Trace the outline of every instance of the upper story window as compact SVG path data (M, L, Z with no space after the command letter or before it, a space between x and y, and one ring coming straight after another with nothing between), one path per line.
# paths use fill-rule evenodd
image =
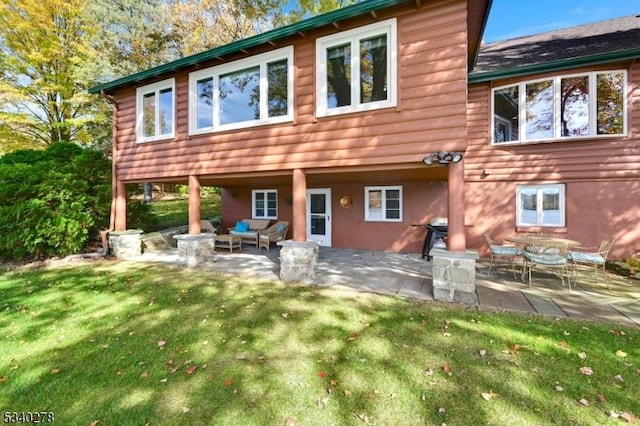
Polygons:
M317 39L316 47L316 62L317 66L316 81L316 116L324 116L396 106L396 63L397 59L396 34L396 19L384 21Z
M594 72L523 82L513 85L493 89L493 139L492 144L519 143L546 141L556 139L573 139L583 137L619 136L626 135L626 70Z
M138 88L136 92L136 133L138 142L148 142L163 139L173 138L175 135L175 122L174 118L175 104L175 79L169 79L159 82Z
M402 222L402 186L369 186L365 188L365 221L379 221Z
M539 185L517 185L516 190L517 218L516 222L518 226L532 226L561 227L565 227L565 217L566 213L565 209L566 201L564 184L543 184Z
M293 47L288 47L241 60L191 73L189 77L189 133L194 134L289 121L293 120Z

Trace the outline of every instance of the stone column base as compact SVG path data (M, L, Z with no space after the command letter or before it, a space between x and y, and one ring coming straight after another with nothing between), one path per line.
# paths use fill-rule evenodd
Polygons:
M203 233L196 235L182 234L173 236L177 243L179 262L184 264L188 267L196 267L210 259L213 259L214 253L214 233Z
M473 305L477 305L477 297L475 291L476 261L479 257L477 251L473 250L468 250L464 252L452 252L442 249L432 249L431 254L433 257L433 285L434 299L442 301L455 302Z
M108 245L110 254L114 255L117 259L129 259L142 255L142 250L141 235L144 231L136 229L130 229L132 230L118 231L111 231L108 236Z
M280 254L280 279L285 282L309 282L315 277L319 248L319 243L314 241L296 242L289 240L276 242L281 247Z

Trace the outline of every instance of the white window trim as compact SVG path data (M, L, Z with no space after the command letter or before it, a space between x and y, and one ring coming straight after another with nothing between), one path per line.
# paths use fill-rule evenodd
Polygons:
M387 20L335 34L318 38L316 44L316 116L321 117L392 107L397 106L397 20L393 18ZM364 103L360 104L360 85L355 83L360 82L359 75L359 40L381 35L386 33L388 54L387 67L387 100ZM327 108L327 73L326 50L331 47L342 45L350 42L352 55L351 70L351 94L352 104L333 108Z
M615 69L613 70L603 70L562 75L557 75L550 77L523 81L518 83L492 88L491 95L491 145L498 146L561 141L570 141L599 138L619 138L626 137L628 133L628 117L627 100L628 74L625 69ZM585 136L560 136L561 130L561 118L560 114L561 94L560 86L562 79L580 76L589 76L589 128L590 134ZM623 134L605 135L597 134L597 74L622 73L624 79L623 100ZM554 137L546 138L525 140L526 132L526 85L543 81L552 81L554 90L554 103L553 107L554 117ZM519 120L518 141L495 142L495 91L518 86L519 92L518 106L519 110L518 122Z
M136 88L136 139L138 143L153 142L153 141L171 139L175 138L176 116L176 101L175 78L165 80ZM172 108L173 114L172 131L167 134L159 134L160 124L159 104L160 100L160 91L170 88L172 91ZM154 92L155 94L155 125L156 135L149 137L144 137L144 114L143 103L144 95Z
M365 221L374 222L403 222L403 187L399 185L397 186L365 186L364 191L364 203ZM386 218L386 190L398 190L400 199L399 218ZM382 191L382 208L383 218L369 218L369 208L368 204L369 200L369 191Z
M530 226L535 227L542 227L561 228L566 226L566 184L533 184L531 185L516 185L516 226L521 227L526 227ZM521 222L521 200L520 191L524 189L535 189L537 193L537 201L538 205L536 206L537 218L539 222L541 213L542 215L541 203L543 202L543 198L541 195L541 191L545 189L557 189L559 193L560 214L561 224L527 223Z
M193 72L189 74L189 134L194 135L272 124L293 121L294 109L294 65L293 46L283 48L257 55L248 58ZM218 99L219 77L221 75L257 66L260 66L260 119L219 125L219 104ZM276 117L267 117L268 110L267 101L268 85L267 64L285 59L287 60L287 92L288 96L287 103L287 115ZM213 78L213 126L204 128L197 128L197 117L197 81L208 78Z
M278 189L260 189L258 190L252 190L252 219L278 219ZM256 194L260 193L266 194L271 193L275 193L276 197L276 215L274 216L264 215L266 216L258 216L254 213L256 213ZM268 209L265 205L265 213L267 213ZM265 202L267 198L265 195Z

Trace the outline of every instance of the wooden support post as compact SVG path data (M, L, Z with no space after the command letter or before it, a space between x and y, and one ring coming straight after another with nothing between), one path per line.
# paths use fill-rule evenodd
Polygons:
M126 200L126 186L122 181L118 180L116 184L115 216L115 220L114 231L125 231L127 227L126 218L127 211Z
M189 196L188 211L189 235L198 235L201 233L200 218L200 182L198 177L194 175L189 175Z
M465 222L464 178L464 170L463 161L456 163L450 163L448 166L448 251L461 252L466 251Z
M295 169L293 172L293 203L292 207L293 219L293 241L298 242L303 242L307 240L307 213L306 209L307 199L307 194L306 175L303 169Z

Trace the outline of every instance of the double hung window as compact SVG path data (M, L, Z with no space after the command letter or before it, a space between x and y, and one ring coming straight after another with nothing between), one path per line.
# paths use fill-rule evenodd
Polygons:
M292 120L293 114L293 47L288 47L241 60L191 73L189 77L190 97L189 114L190 118L189 129L191 134L195 134L275 123Z
M402 222L402 186L369 186L365 188L365 221L377 221Z
M252 214L254 219L277 219L278 211L277 190L252 190Z
M594 72L524 82L514 85L493 89L493 144L518 143L587 137L622 136L626 134L626 98L625 94L626 80L626 70Z
M323 116L396 106L396 19L391 19L382 22L324 37L318 39L316 45L316 61L317 65L316 82L316 115Z
M148 142L163 139L173 138L175 135L175 122L174 118L175 104L175 79L169 79L159 82L138 88L136 92L136 133L138 142Z
M565 227L565 185L561 184L544 184L542 185L519 185L516 187L517 195L516 201L517 207L517 226L532 226Z

